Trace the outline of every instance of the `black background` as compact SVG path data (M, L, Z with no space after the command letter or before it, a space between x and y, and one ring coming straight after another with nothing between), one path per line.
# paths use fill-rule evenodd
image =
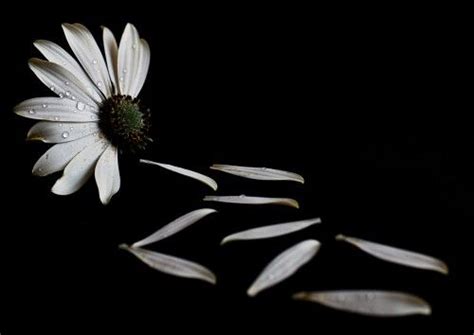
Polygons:
M272 331L330 333L345 330L386 332L390 329L450 330L450 334L472 331L472 293L468 272L471 266L474 187L470 107L463 102L472 92L472 72L467 66L469 40L464 37L467 25L460 15L441 8L288 8L186 7L172 9L120 7L114 13L65 10L60 14L33 8L29 14L12 14L11 22L4 21L2 57L2 183L0 331L1 335L34 333L140 333L144 328L159 334L182 330L217 333L261 329ZM67 46L60 26L62 22L82 22L101 40L100 25L109 26L119 38L126 22L133 22L152 48L151 72L140 97L152 109L154 146L141 157L194 169L214 177L220 183L218 193L294 197L301 202L301 210L282 207L250 207L203 203L202 197L213 192L196 181L128 159L121 159L122 188L107 207L100 204L94 180L73 196L59 197L48 192L58 175L45 178L31 177L31 167L48 145L24 142L28 128L35 123L12 114L13 105L31 97L52 95L27 68L27 58L40 56L31 43L36 39L48 39ZM391 319L370 318L333 311L314 304L291 301L291 294L300 290L359 289L402 290L420 295L432 304L433 315ZM201 282L164 275L149 268L116 247L123 242L132 243L184 213L202 207L214 207L220 212L151 248L190 259L213 269L219 281L215 287ZM319 239L323 245L317 257L292 278L252 299L244 293L264 265L285 248L307 238ZM432 255L448 262L451 272L447 277L378 261L334 239L339 232ZM223 236L242 229L318 216L324 223L286 237L218 246ZM305 175L306 185L282 182L270 183L247 180L207 170L212 163L276 167Z

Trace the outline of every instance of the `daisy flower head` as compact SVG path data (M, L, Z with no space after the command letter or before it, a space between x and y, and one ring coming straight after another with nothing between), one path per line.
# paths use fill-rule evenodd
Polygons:
M52 192L59 195L69 195L80 189L94 173L101 202L107 204L120 187L120 176L118 160L119 149L134 152L144 149L150 140L148 136L150 125L150 111L144 108L137 97L146 79L150 61L150 50L146 41L140 38L136 28L131 24L127 24L118 46L114 36L108 28L103 27L103 43L105 59L90 31L81 24L63 24L64 33L70 47L77 59L57 44L46 40L38 40L33 44L47 60L34 58L29 61L29 66L35 74L58 97L39 97L26 100L15 107L15 114L40 121L31 128L27 138L55 144L39 158L33 168L33 175L44 176L64 170L62 177L58 179L52 188Z

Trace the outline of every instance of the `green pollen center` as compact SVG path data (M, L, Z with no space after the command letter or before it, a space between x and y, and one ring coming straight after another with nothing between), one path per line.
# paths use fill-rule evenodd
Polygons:
M102 131L111 142L121 148L135 152L145 149L147 144L150 140L148 135L150 127L150 115L149 110L145 109L140 105L140 101L129 96L116 95L104 101L100 109L100 120L99 125Z

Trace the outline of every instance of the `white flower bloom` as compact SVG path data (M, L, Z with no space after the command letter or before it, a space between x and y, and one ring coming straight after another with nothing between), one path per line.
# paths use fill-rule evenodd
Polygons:
M146 79L150 61L150 50L147 42L140 38L136 28L131 24L127 24L118 47L114 36L108 28L103 27L103 40L105 59L91 33L87 28L80 24L62 24L67 41L78 61L56 43L43 40L36 41L34 45L44 56L47 60L31 59L28 64L38 78L59 97L43 97L26 100L15 107L15 113L21 116L42 121L34 125L28 133L28 138L54 144L37 162L33 169L33 174L41 176L64 170L63 176L57 180L52 189L53 193L61 195L72 194L82 187L94 172L102 203L107 204L120 187L120 176L118 162L118 148L135 151L144 147L149 140L147 135L150 126L149 111L142 107L137 97Z

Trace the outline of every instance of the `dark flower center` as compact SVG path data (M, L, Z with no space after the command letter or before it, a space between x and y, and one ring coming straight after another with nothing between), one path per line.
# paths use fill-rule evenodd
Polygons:
M100 116L99 126L106 137L115 145L121 149L125 149L134 153L145 149L148 142L150 142L149 134L151 123L151 117L149 109L145 109L140 103L140 101L129 96L115 95L103 102L100 108Z

